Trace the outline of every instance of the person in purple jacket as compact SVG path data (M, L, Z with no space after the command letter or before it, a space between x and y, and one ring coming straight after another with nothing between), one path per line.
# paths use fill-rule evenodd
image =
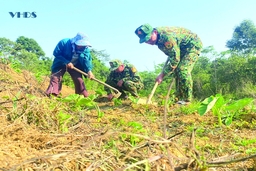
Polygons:
M82 76L82 74L72 69L75 67L87 73L90 79L94 78L92 71L93 66L92 63L92 59L89 48L91 45L88 40L85 34L79 32L74 38L67 38L60 40L55 48L53 53L54 57L55 57L51 68L51 72L52 72L49 85L45 93L49 96L52 95L57 96L60 94L62 87L62 78L66 71L70 74L74 83L75 87L75 93L82 95L87 98L88 92L86 89Z

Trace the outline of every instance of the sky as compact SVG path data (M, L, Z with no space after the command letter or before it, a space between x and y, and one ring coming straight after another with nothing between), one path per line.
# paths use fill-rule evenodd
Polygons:
M243 20L251 20L256 25L256 0L184 0L180 1L168 0L73 0L75 1L62 0L0 0L0 37L4 37L14 41L20 36L34 39L48 56L53 58L52 54L55 47L60 40L64 38L73 38L79 32L83 32L88 36L93 49L100 51L102 50L112 59L126 60L135 65L138 71L154 71L154 66L165 62L167 56L155 46L139 43L139 39L134 32L136 28L143 24L148 23L153 27L170 26L184 27L195 33L201 38L204 48L212 45L217 52L227 51L226 42L231 39L235 27L240 25ZM24 12L35 13L36 17L25 18L22 16L19 18L10 16L10 11L14 14L18 12Z

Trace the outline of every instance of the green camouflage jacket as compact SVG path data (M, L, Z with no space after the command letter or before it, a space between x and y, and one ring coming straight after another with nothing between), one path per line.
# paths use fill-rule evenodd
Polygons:
M106 83L112 86L116 86L118 81L121 80L125 81L124 82L128 81L137 82L137 83L142 82L142 80L138 73L136 68L131 64L125 64L124 63L125 67L123 71L123 72L120 73L113 71L112 70L107 78ZM105 87L105 90L109 92L107 87Z
M168 57L169 55L169 63L166 65L169 66L164 69L164 73L168 75L172 73L173 72L173 68L176 68L179 62L181 57L181 53L185 53L189 51L193 48L197 51L195 52L199 54L203 46L201 41L197 34L193 33L189 30L184 28L176 27L159 27L155 29L157 30L159 35L156 44L160 50L164 52Z

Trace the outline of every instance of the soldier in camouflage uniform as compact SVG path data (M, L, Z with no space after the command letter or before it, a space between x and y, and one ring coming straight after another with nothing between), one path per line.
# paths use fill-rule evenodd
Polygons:
M132 96L137 97L138 97L137 91L142 89L144 86L138 73L136 69L133 65L127 63L123 63L119 60L113 60L109 62L111 68L110 69L111 72L110 73L105 83L119 90L122 94L119 98L123 98L127 97L125 91L128 91ZM111 89L105 86L104 88L108 95L108 99L111 100L113 97L113 93L112 95Z
M144 24L139 27L135 30L135 34L140 38L140 43L146 43L152 45L157 45L159 49L167 55L169 59L166 64L162 71L155 80L160 84L165 76L169 76L174 75L175 79L176 89L176 97L180 100L176 103L185 104L189 103L192 99L193 79L192 81L191 73L195 63L198 59L202 48L202 43L199 37L194 33L187 29L178 27L161 27L153 28L148 24Z

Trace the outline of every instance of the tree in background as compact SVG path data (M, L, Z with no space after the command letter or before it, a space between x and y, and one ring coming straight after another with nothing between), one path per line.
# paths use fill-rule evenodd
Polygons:
M25 36L20 36L16 41L16 42L19 46L18 45L17 50L21 50L23 49L29 52L36 54L38 57L39 58L45 56L45 54L41 47L38 44L34 39L23 37Z
M247 97L256 97L256 66L255 68L256 60L256 56L250 54L236 53L232 53L229 51L219 53L215 52L214 48L210 46L203 49L203 50L192 72L193 79L194 83L194 96L198 99L203 99L210 96L210 95L221 94L230 98L235 98L237 99Z
M95 55L93 56L97 56L97 59L103 62L103 63L106 62L110 61L110 57L108 56L111 56L104 51L106 50L100 50L92 49L91 52Z
M16 52L15 46L16 48L16 42L14 42L8 39L3 37L4 38L0 38L0 53L2 58L7 58L11 55L15 53L13 52Z
M210 59L205 56L200 56L197 62L194 67L193 72L192 70L193 86L193 93L194 97L196 97L200 99L203 99L215 93L214 85L213 87L212 84L213 81L211 80L212 72L211 64Z
M256 28L253 22L249 20L243 20L240 25L235 28L232 39L227 41L226 46L227 47L233 52L238 53L252 54L256 54Z
M52 62L50 58L44 56L45 55L41 48L35 40L26 38L22 36L17 39L17 42L14 42L6 38L0 38L0 58L4 59L5 60L5 64L9 64L15 69L22 70L22 69L30 71L35 74L36 77L38 78L44 75L46 75L50 73L49 71L51 63ZM31 44L31 47L27 47L25 46L30 46ZM42 56L38 56L40 55L44 55Z
M163 68L165 64L165 62L162 63L154 66L154 71L144 71L139 73L142 78L142 79L144 86L145 84L144 89L143 88L140 92L140 96L144 96L148 97L152 90L156 82L156 79L159 74L160 73L161 73ZM167 95L168 89L174 78L173 76L169 77L166 77L162 82L160 85L158 85L153 98L162 98ZM175 90L175 84L173 84L172 88L172 92L176 91Z
M103 63L109 60L109 55L107 54L103 51L98 51L94 49L92 49L91 52L93 67L93 72L95 76L95 78L103 82L105 82L106 79L109 74L109 68ZM88 89L95 90L104 90L104 86L103 85L98 83L95 81L90 80L85 78L85 84L86 84Z

